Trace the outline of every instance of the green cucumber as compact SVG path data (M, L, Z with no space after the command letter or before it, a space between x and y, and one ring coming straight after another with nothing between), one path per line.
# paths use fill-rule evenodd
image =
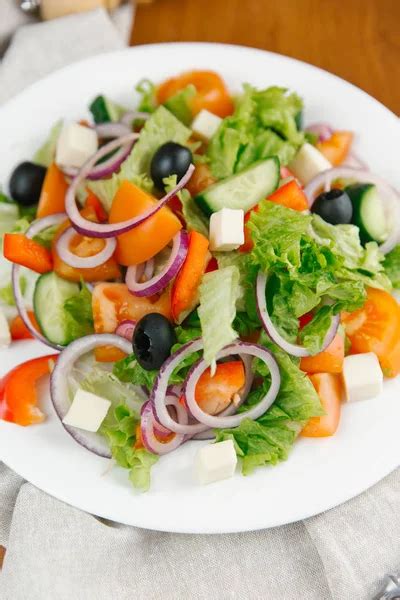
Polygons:
M353 206L353 213L352 222L359 227L360 233L360 239L363 244L371 241L375 241L381 244L388 236L387 222L382 201L375 185L370 183L357 183L346 187L345 190L349 196Z
M79 284L67 281L57 276L55 272L50 272L40 276L36 283L33 299L33 304L35 316L44 335L51 342L62 345L66 345L74 339L70 333L70 318L68 313L64 309L64 305L65 301L73 296L78 294L80 289Z
M206 189L195 197L195 201L207 216L224 208L241 209L246 213L248 211L276 190L278 186L280 178L280 164L277 157L272 157L255 163L246 169L219 182Z
M121 117L124 111L120 106L114 103L107 98L103 95L98 95L92 102L89 107L92 114L94 120L96 124L118 121Z

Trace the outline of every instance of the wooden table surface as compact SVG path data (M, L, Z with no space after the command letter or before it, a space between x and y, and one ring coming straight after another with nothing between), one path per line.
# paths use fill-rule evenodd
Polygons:
M400 114L400 0L154 0L153 3L138 7L132 35L132 44L173 41L208 41L240 44L269 50L300 59L323 68L353 83L377 98L397 114Z

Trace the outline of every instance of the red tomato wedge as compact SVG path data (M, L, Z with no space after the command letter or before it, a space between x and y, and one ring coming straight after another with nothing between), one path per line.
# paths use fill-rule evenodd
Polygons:
M62 212L65 212L65 197L68 187L68 185L63 174L54 162L52 163L47 170L40 195L37 213L37 218L41 218L50 215Z
M4 233L3 246L4 257L12 262L26 267L38 273L42 274L51 271L53 268L52 254L39 243L21 233Z
M161 105L177 93L185 88L189 85L193 85L196 89L196 93L190 103L191 111L194 116L199 113L203 108L221 117L225 117L233 113L234 105L223 80L218 74L212 71L203 71L197 70L183 73L180 76L171 78L165 81L158 87L157 94L157 100Z
M373 352L377 355L383 371L387 377L394 377L400 373L400 307L396 300L387 292L369 287L367 291L367 300L362 308L351 313L342 314L342 321L351 344L351 354Z
M10 324L10 328L11 338L15 341L25 339L32 339L33 337L20 316L18 315L13 318ZM40 332L40 329L35 317L34 313L32 311L28 311L28 315L30 320L37 331Z
M95 333L114 333L119 323L124 320L129 319L137 321L147 314L155 312L162 314L170 319L171 317L170 298L168 289L161 296L145 297L138 297L131 294L125 284L117 283L100 283L94 287L92 298L92 304ZM104 362L111 362L119 360L125 356L122 352L112 346L96 348L95 352L96 360Z
M41 377L50 373L52 361L56 360L58 355L49 355L28 361L16 367L0 380L0 414L2 419L24 426L40 423L46 418L37 405L37 399L36 384Z
M128 232L117 236L117 258L119 263L125 266L136 265L147 261L164 249L183 226L180 221L169 208L164 206L155 214ZM118 223L140 215L156 204L157 200L130 182L124 180L114 198L109 217L109 223Z
M320 417L312 417L303 429L301 435L305 437L326 437L334 435L338 427L340 419L342 391L340 376L329 373L319 373L308 376L310 379L320 398L322 406L327 414Z
M214 178L212 174L208 165L200 163L196 165L195 169L192 176L189 181L186 187L192 196L194 197L208 187L216 183L216 178Z
M189 243L188 252L185 261L174 282L171 295L171 307L173 319L178 323L182 322L187 315L195 308L198 302L198 289L203 275L206 269L210 259L209 246L208 238L193 230L189 235Z
M333 166L338 166L345 160L350 150L353 139L353 133L348 131L335 131L330 138L322 142L317 142L316 146L325 157L330 161Z
M200 377L195 389L195 398L197 403L203 411L211 415L218 414L228 407L234 397L241 389L245 383L245 371L242 361L232 361L218 364L214 376L211 376L211 372L210 368L206 369ZM185 406L185 399L183 396L179 401Z
M330 373L341 373L343 369L344 356L345 352L344 337L338 333L328 347L322 352L316 355L302 358L300 364L300 369L308 373L319 373L323 372Z
M63 261L58 255L56 243L63 231L70 226L70 221L68 220L59 227L52 245L52 252L54 264L54 271L61 277L69 281L78 282L82 279L87 282L105 281L119 278L121 273L119 266L115 258L111 257L108 261L94 268L76 268L72 267ZM77 233L71 241L70 248L77 256L84 257L89 257L101 251L104 246L104 242L102 239L83 236ZM97 214L94 207L89 205L82 209L81 214L90 221L98 222Z

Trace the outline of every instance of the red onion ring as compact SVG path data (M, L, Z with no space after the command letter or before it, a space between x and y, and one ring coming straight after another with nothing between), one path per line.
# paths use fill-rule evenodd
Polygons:
M318 175L308 183L304 190L307 196L310 209L318 193L322 187L327 192L330 188L332 182L337 179L352 179L362 183L372 183L376 185L383 200L388 223L392 223L393 227L388 237L384 243L379 246L380 251L384 254L388 253L399 243L400 233L400 193L380 177L368 171L347 167L337 167L324 171Z
M328 140L332 135L334 131L330 125L326 123L320 122L322 123L314 123L306 127L305 131L313 134L317 136L317 141L322 142Z
M86 178L98 160L116 148L127 143L137 139L138 134L132 133L133 134L112 141L101 148L82 167L68 189L65 202L66 207L66 211L74 227L79 233L92 237L102 237L100 238L114 237L130 230L139 225L155 214L175 195L187 184L194 170L194 165L190 165L186 173L179 182L175 188L168 193L152 207L140 215L128 220L113 224L108 223L104 224L92 222L84 218L80 213L76 204L76 192L82 180Z
M230 428L239 426L244 419L256 419L265 413L275 400L279 391L281 379L278 364L270 351L259 345L238 341L226 347L217 354L217 359L223 358L233 353L249 355L256 357L263 361L267 366L270 372L271 378L271 384L268 391L259 403L252 407L247 411L242 413L228 416L218 415L210 415L202 410L196 401L195 396L196 385L202 373L206 370L208 366L205 360L201 359L192 366L185 383L185 398L190 411L199 422L211 428Z
M69 246L72 239L77 233L73 227L68 227L58 239L56 243L57 252L62 260L71 267L81 269L98 267L110 259L114 253L116 248L116 238L106 238L104 241L104 246L102 250L93 256L83 257L78 256L69 250Z
M120 336L131 342L132 342L133 335L134 331L137 321L131 320L124 320L120 322L115 331L115 334Z
M173 239L173 243L170 256L162 271L144 283L138 283L138 266L130 266L127 270L125 281L130 292L135 295L141 297L151 296L165 289L172 279L176 277L182 266L186 258L188 250L189 240L188 233L184 230L180 230ZM147 263L143 272L146 273Z
M120 122L108 122L106 123L102 123L95 126L95 130L99 138L107 139L112 138L116 138L121 137L130 133L131 129L127 124Z
M63 346L50 342L49 340L36 330L31 321L27 312L23 295L21 292L20 283L20 272L21 268L18 264L13 264L11 277L12 281L13 292L17 309L19 314L25 325L35 339L56 350L62 350ZM28 238L32 238L43 230L55 225L59 225L67 219L65 213L58 213L56 214L47 216L32 223L25 234Z
M105 178L115 173L130 154L132 147L132 143L128 143L123 145L120 149L105 161L99 164L97 164L87 173L85 178L91 180L97 180ZM73 178L78 176L79 172L79 169L74 167L62 167L63 173L69 177ZM139 134L130 134L136 136L136 140Z
M122 117L120 120L120 124L126 125L131 129L133 121L137 120L141 120L143 121L147 120L150 116L150 113L145 112L141 111L127 111Z
M141 432L144 446L151 452L160 455L168 453L179 447L185 440L185 435L175 433L171 440L163 442L157 439L155 432L158 436L159 427L154 416L154 409L152 404L149 400L143 407L141 414ZM165 403L166 406L174 406L177 413L178 422L184 425L188 423L188 415L175 396L166 396ZM161 431L164 439L173 433L164 428Z
M289 354L300 358L307 357L312 355L305 347L297 344L290 343L281 336L273 324L267 309L266 294L267 276L259 271L257 278L256 285L256 297L258 313L264 329L271 339L282 349ZM337 332L340 322L340 315L336 315L332 317L331 324L326 335L320 352L326 349L333 340Z
M80 338L70 343L68 347L61 352L51 375L50 382L50 389L51 399L56 413L67 432L83 447L97 455L106 458L111 458L111 453L104 437L99 434L90 432L64 424L63 419L67 413L71 404L69 396L68 384L69 376L74 364L80 357L100 346L107 345L111 345L116 347L128 355L131 351L131 345L128 341L121 337L113 334L96 334Z
M369 168L368 165L363 161L353 152L349 152L345 160L341 165L341 167L346 167L364 170L368 172Z

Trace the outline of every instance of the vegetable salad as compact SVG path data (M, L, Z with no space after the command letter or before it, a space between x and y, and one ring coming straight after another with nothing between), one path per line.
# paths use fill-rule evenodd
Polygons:
M383 378L400 374L400 308L392 292L400 287L399 193L366 166L352 151L354 132L338 130L323 122L303 126L301 97L278 86L259 89L245 83L241 93L233 98L220 75L211 71L191 71L157 83L139 81L131 107L121 106L102 94L94 98L80 122L57 121L33 158L16 166L0 198L0 222L3 252L0 297L0 342L4 345L32 337L49 346L49 355L20 364L2 379L0 395L0 418L24 427L40 423L46 418L39 405L35 384L42 375L50 374L51 402L66 431L83 447L128 469L130 482L141 491L149 489L151 468L161 456L195 440L202 440L195 468L200 482L207 483L233 475L238 459L244 475L286 459L299 436L318 438L334 435L340 424L342 403L370 399L381 392Z

